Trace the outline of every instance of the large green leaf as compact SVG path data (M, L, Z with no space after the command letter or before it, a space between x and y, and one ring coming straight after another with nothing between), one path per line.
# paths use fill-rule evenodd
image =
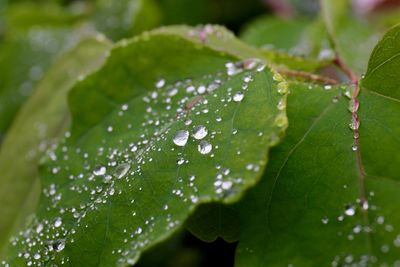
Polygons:
M350 100L341 95L340 89L327 87L299 85L294 85L291 89L292 93L288 99L288 115L290 123L285 141L271 153L271 160L262 181L247 197L241 204L240 209L242 219L243 231L237 254L237 266L397 266L399 262L400 248L399 168L400 158L400 110L399 87L386 86L385 80L392 80L396 85L395 70L389 67L399 65L400 58L395 57L400 51L393 38L399 34L399 26L389 32L378 45L371 57L368 71L358 98L358 102L353 102L356 95L352 95L350 86L346 85L344 94L352 97ZM388 68L378 75L379 68Z
M278 142L287 122L285 112L285 97L287 85L278 74L274 73L258 59L246 59L236 62L239 58L226 49L225 53L212 49L208 42L198 43L166 30L144 34L128 42L123 41L114 49L103 68L76 85L70 94L70 108L73 115L71 136L61 143L41 170L43 192L39 209L27 227L11 241L6 262L13 266L56 264L68 263L73 266L109 266L133 264L144 250L163 240L179 229L186 219L199 204L215 201L230 203L239 199L245 190L257 182L266 163L268 148ZM231 45L228 39L225 48Z
M10 128L9 132L2 145L0 152L0 209L1 213L0 226L0 249L8 239L12 230L17 228L24 220L26 215L33 211L40 193L37 166L46 149L69 127L69 113L67 109L67 93L80 75L85 75L102 64L105 54L110 45L101 39L92 37L84 40L57 60L51 69L39 84L36 92L23 107Z

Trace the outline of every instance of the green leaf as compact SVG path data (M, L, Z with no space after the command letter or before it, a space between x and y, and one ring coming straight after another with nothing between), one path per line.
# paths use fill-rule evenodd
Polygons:
M77 20L76 16L57 8L53 5L11 5L5 10L6 25L4 38L0 44L0 72L3 74L0 82L0 137L4 135L21 106L29 97L47 69L59 53L67 50L75 45L85 34L79 31L72 31L70 25Z
M381 94L398 99L400 96L400 79L398 70L400 69L400 25L396 25L387 32L383 38L374 49L370 58L367 71L365 77L362 81L362 85L367 88Z
M70 117L67 108L67 93L79 76L87 74L103 63L105 52L111 46L104 41L93 38L82 40L77 46L60 57L39 84L34 94L23 107L10 128L9 132L2 145L0 152L0 199L1 206L0 227L0 249L8 239L13 229L17 229L25 219L26 215L31 213L36 205L39 194L39 184L37 167L39 160L44 154L45 150L53 144L58 137L68 128Z
M130 37L145 30L148 30L158 25L160 20L160 11L153 0L121 0L116 2L105 0L97 0L96 5L96 9L94 13L93 21L96 26L97 30L103 33L114 40L121 40L119 39Z
M307 38L306 33L306 29L310 22L306 19L286 19L277 17L265 16L257 19L247 25L241 34L240 37L246 42L257 47L265 47L279 49L296 54L302 55L307 54L307 44L304 44Z
M234 208L229 205L225 205L217 203L212 203L210 204L203 205L196 209L196 211L188 220L186 224L187 229L195 236L203 241L208 242L214 242L219 236L223 239L228 242L234 242L239 239L240 227L240 222L238 214Z
M285 103L286 82L257 59L246 59L233 64L238 58L235 54L219 52L206 44L191 41L178 34L162 33L156 31L120 43L112 52L106 63L100 70L76 85L70 94L70 104L73 120L71 136L59 145L54 154L41 169L43 192L39 209L26 229L13 239L9 248L7 260L11 265L23 265L31 262L35 265L68 263L73 266L109 266L134 264L141 253L176 232L199 204L217 201L228 203L238 200L245 190L257 182L267 161L267 149L277 143L286 126ZM21 251L29 256L17 256Z
M311 90L304 84L293 85L288 101L288 116L290 123L285 141L271 153L271 160L262 181L246 198L240 205L243 230L239 247L237 251L237 266L350 266L395 266L399 263L400 247L399 171L400 155L400 102L398 89L387 85L386 80L392 80L396 84L395 72L400 60L397 56L400 51L399 46L395 45L400 27L395 27L380 41L371 57L369 67L359 95L346 84L344 94L353 97L349 100L340 93L340 89L336 88L312 86ZM354 105L354 99L358 99L360 105ZM385 72L376 73L381 68L385 68Z
M254 21L247 25L241 35L241 38L246 42L260 48L262 53L268 60L276 65L283 65L289 68L307 71L313 71L317 69L330 64L333 58L333 53L330 49L326 34L320 21L311 21L305 18L289 19L285 19L277 17L265 16Z
M321 2L322 16L325 22L326 27L330 35L332 46L341 57L342 60L356 73L361 74L365 71L370 53L378 41L381 34L376 25L357 17L351 10L349 0L322 0Z

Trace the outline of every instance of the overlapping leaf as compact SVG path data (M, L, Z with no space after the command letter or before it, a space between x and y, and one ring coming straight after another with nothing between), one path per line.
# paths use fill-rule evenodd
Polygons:
M384 80L398 81L393 76L395 70L389 67L400 64L397 56L400 51L395 41L400 29L395 26L383 39L375 49L370 59L369 68L357 100L351 94L351 86L345 86L344 94L353 98L349 100L338 88L300 85L294 85L291 89L292 93L288 100L288 116L291 123L284 142L273 151L267 171L262 181L246 198L241 204L240 210L244 228L237 254L237 266L396 266L399 262L400 248L399 183L400 117L400 105L398 90Z
M0 248L7 241L11 230L17 228L24 219L26 215L31 213L35 207L39 194L39 184L37 171L39 160L43 155L45 150L68 128L70 119L67 107L67 93L80 75L85 75L97 67L100 66L110 45L105 41L96 39L92 37L84 40L57 60L54 66L39 84L36 92L26 103L12 125L0 151L0 170L1 174L0 181L0 208L2 216L0 222Z
M248 25L241 34L241 38L246 42L259 48L265 57L276 64L282 65L288 68L309 71L313 71L324 66L329 65L334 55L330 47L325 30L320 20L312 20L304 18L292 19L285 19L267 16L257 19Z
M13 239L9 248L6 262L14 266L33 265L38 266L67 263L73 266L108 266L134 264L141 252L168 237L178 229L198 204L207 202L218 201L229 203L238 199L245 190L257 182L267 161L266 152L270 146L278 142L287 122L285 111L285 96L288 86L279 75L275 74L258 59L246 59L239 61L239 57L229 51L229 41L224 52L216 51L211 44L194 42L178 34L155 31L119 44L112 52L104 67L78 84L70 93L70 108L73 115L72 131L69 138L59 145L41 171L43 191L39 209L25 230Z

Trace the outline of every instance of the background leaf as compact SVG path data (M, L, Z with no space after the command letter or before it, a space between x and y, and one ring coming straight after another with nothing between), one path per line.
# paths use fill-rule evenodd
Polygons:
M23 107L10 128L9 132L2 145L0 152L0 170L1 174L0 181L0 201L1 205L0 236L0 249L8 239L12 231L21 227L21 222L25 221L27 215L31 213L36 206L39 195L39 184L37 167L40 159L48 148L68 129L70 119L67 107L67 93L80 75L88 74L102 64L106 51L110 48L110 44L100 38L96 39L92 37L84 40L57 60L51 69L39 84L36 91Z
M275 64L283 65L289 68L308 71L314 71L331 63L334 55L330 47L325 30L320 20L312 20L309 18L284 18L268 16L264 16L255 20L247 25L241 34L241 38L246 42L259 48L265 57Z
M215 201L232 202L240 198L244 190L257 182L266 163L268 148L279 141L279 136L286 127L285 102L286 84L279 75L274 73L259 60L253 59L229 63L238 58L233 54L223 53L174 34L156 33L146 33L128 42L123 41L114 49L103 68L76 85L70 94L70 107L73 117L71 137L59 145L52 160L42 167L43 192L39 209L29 226L11 241L8 260L12 265L68 262L72 265L102 266L134 264L143 251L165 239L178 230L198 204ZM25 251L28 257L18 257L19 251Z
M239 237L240 229L240 220L237 211L229 205L225 205L217 203L213 203L209 204L203 205L196 209L196 212L190 217L186 223L188 230L198 238L206 242L214 242L219 236L227 242L233 242L238 241Z
M0 136L4 135L19 109L26 99L32 94L34 89L43 76L47 69L58 54L74 46L85 33L78 31L72 32L70 25L78 20L80 16L75 16L70 13L65 12L53 5L39 7L33 4L27 5L16 5L7 8L5 12L5 22L4 37L0 44L0 70L2 74L2 78L0 82Z
M380 29L374 24L370 23L366 20L357 16L351 8L350 1L348 0L321 0L321 13L331 39L332 46L341 57L344 62L357 74L362 74L366 69L370 52L379 40L381 33Z

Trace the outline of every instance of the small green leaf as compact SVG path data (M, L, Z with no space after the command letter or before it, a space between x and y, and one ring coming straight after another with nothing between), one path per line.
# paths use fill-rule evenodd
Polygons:
M228 242L234 242L239 239L240 229L240 221L239 216L236 210L229 205L225 205L217 203L212 203L210 204L203 205L197 208L195 213L189 218L186 224L187 229L195 236L203 241L208 242L214 242L219 236L223 239Z
M259 59L247 59L236 61L241 58L229 52L224 53L214 49L206 43L202 44L176 34L155 31L118 44L105 64L100 70L76 85L70 94L70 107L73 119L71 136L61 143L41 170L43 192L39 208L29 225L12 239L6 262L17 266L29 263L36 265L68 263L73 266L109 266L134 264L141 253L176 232L199 204L217 201L228 203L238 200L246 189L254 185L258 180L266 163L268 148L278 142L283 131L286 127L285 102L287 83L277 74L273 72ZM224 47L230 47L229 39ZM24 256L18 256L21 251Z
M10 128L9 133L5 139L0 150L0 201L1 205L0 228L0 250L8 239L12 231L19 228L27 215L31 213L36 206L39 190L39 184L37 166L46 149L52 145L68 127L70 121L67 106L67 93L80 75L85 75L102 64L105 54L110 45L103 41L99 41L94 38L89 38L80 42L77 46L60 57L39 84L34 94L23 107Z
M400 64L400 25L396 25L387 32L383 38L374 49L370 58L367 71L365 77L362 81L363 86L371 90L384 95L398 99L400 98L400 78L399 74Z

